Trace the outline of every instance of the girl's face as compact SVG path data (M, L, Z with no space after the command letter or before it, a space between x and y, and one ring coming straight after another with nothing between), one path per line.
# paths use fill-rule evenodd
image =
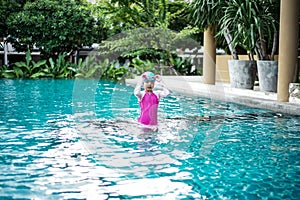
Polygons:
M154 82L150 81L146 82L144 82L144 87L145 91L149 92L153 92L152 91L154 87Z

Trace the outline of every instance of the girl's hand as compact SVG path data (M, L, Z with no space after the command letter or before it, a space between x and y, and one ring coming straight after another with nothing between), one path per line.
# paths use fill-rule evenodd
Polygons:
M142 85L144 81L144 77L142 76L140 77L138 77L137 83L140 85Z
M155 78L155 79L157 82L161 82L162 80L162 79L160 75L156 75Z
M142 73L141 78L143 82L145 80L147 76L144 74L143 75Z

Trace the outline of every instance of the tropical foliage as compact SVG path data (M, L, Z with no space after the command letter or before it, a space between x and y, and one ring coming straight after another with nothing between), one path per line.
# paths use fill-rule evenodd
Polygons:
M107 53L112 54L116 57L122 54L135 49L151 48L159 50L165 50L172 51L177 48L175 46L179 44L181 48L193 48L200 45L190 42L189 38L199 39L198 35L200 31L197 27L192 27L187 17L188 5L184 0L178 1L157 0L153 1L145 0L141 1L129 0L125 1L117 0L106 0L103 7L103 1L101 4L100 8L104 9L109 19L113 19L113 25L119 24L120 34L115 35L101 44L101 53Z
M220 33L224 34L229 33L232 37L230 42L234 49L239 45L247 51L250 60L254 60L254 52L256 47L256 43L258 39L258 34L259 28L257 24L260 22L259 14L260 10L260 6L255 2L251 0L231 0L233 1L228 1L226 6L224 9L224 15L221 20L221 29Z
M119 81L127 77L132 77L150 69L159 73L171 74L175 72L186 75L199 74L192 66L190 60L178 57L174 52L177 47L186 48L198 47L203 35L198 27L193 27L188 18L189 8L184 0L171 1L167 0L142 1L128 0L105 0L93 5L84 0L28 0L0 1L2 8L0 13L1 23L1 35L8 38L5 42L10 42L17 51L26 51L26 56L23 61L0 66L0 77L11 78L99 78ZM76 60L76 64L71 62L71 56L78 50L84 46L89 46L93 43L101 43L99 56ZM41 60L37 61L31 57L30 52L37 47L41 53ZM128 59L127 63L120 61L123 59Z
M207 29L209 26L214 27L219 23L223 13L222 14L222 9L223 3L219 0L193 0L189 5L191 11L189 15L194 24L195 25L200 27L203 29Z
M66 61L66 53L60 54L58 56L56 60L51 59L50 57L48 61L46 60L40 60L36 62L33 60L30 51L26 51L26 57L25 61L16 62L12 66L6 67L8 66L3 66L0 70L0 75L5 78L51 78L70 78L72 77L74 73L72 69L75 67L75 64Z
M12 1L4 0L0 0L0 37L5 37L9 34L8 31L7 18L10 14L21 11L25 2L24 0L16 0Z
M222 16L224 16L224 9L227 5L228 1L216 0L192 0L189 6L190 11L189 15L188 15L190 19L194 26L198 27L203 31L209 28L209 29L215 33L218 33L220 29L221 21ZM221 34L217 34L215 38L216 39L217 47L221 48L231 53L234 59L238 59L238 57L237 48L232 45L231 40L232 42L232 37L230 33L229 34L229 29L228 29Z
M114 63L110 63L108 59L106 59L102 61L97 60L95 56L90 56L92 57L87 57L84 61L80 59L78 64L77 69L73 70L76 72L75 78L100 78L105 80L118 81L124 81L128 76L127 72L130 71L128 67L121 66L117 66L117 64L113 62Z
M121 63L118 61L110 62L108 59L100 60L95 56L91 56L84 59L80 58L77 64L72 63L67 60L67 53L59 54L55 60L52 58L45 60L34 61L29 50L27 51L25 61L17 62L10 66L6 66L4 65L0 67L0 78L28 78L32 79L41 78L96 78L114 81L123 81L127 78L133 78L137 75L140 75L146 71L152 71L156 73L167 74L173 74L178 73L182 75L190 75L192 74L197 75L197 71L192 69L192 65L189 61L172 54L167 64L162 62L158 65L149 59L131 58L129 62Z
M230 0L226 1L218 0L193 0L190 5L191 12L190 16L195 25L202 27L205 29L210 26L216 30L216 37L220 42L218 46L222 45L224 38L230 51L234 59L239 59L238 56L241 47L247 51L250 61L254 59L253 55L256 54L259 59L273 59L276 50L279 24L279 14L280 0Z
M31 49L35 46L40 49L43 55L49 55L50 57L58 54L71 51L76 50L84 45L90 45L93 43L93 39L95 22L88 4L83 1L77 0L62 0L58 1L54 0L37 0L33 2L27 2L20 12L16 12L10 15L7 20L8 30L10 36L9 40L18 51L23 51L29 48Z
M257 22L259 37L256 44L256 54L260 60L274 60L274 56L277 51L278 47L279 24L280 18L280 0L261 0L259 5L261 6L260 8L260 12L256 14L260 15L259 16L259 21Z
M279 8L280 0L231 0L226 2L226 6L223 7L224 11L224 14L220 21L221 29L218 33L227 36L227 42L231 45L233 49L239 46L246 50L249 56L249 60L254 60L255 53L259 59L270 59L268 54L272 53L271 59L274 59L274 54L276 50L279 24ZM272 48L272 52L267 50Z
M195 68L194 70L191 61L191 59L187 59L180 57L175 53L169 52L171 51L142 48L144 49L135 50L124 54L118 58L118 62L125 63L129 61L128 65L133 67L138 73L136 74L141 74L145 71L151 70L161 74L166 74L170 75L174 74L185 75L199 75L199 73ZM138 63L138 65L135 64Z
M256 14L260 11L258 5L250 0L233 0L228 2L224 12L224 15L221 20L221 33L227 33L229 29L229 33L233 36L231 42L234 49L238 45L242 46L246 50L249 55L249 60L254 60L254 51L256 46L256 42L258 31L256 25L255 27L255 23L258 19Z

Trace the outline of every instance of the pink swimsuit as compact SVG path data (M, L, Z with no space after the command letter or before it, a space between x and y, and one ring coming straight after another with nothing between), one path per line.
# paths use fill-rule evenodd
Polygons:
M138 122L139 122L145 125L157 125L157 113L158 109L159 99L156 94L152 93L145 93L145 94L139 103L140 104L141 112L139 119L138 117Z

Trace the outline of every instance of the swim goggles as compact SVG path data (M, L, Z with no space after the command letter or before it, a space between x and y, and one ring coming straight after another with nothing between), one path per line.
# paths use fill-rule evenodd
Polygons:
M154 77L148 77L144 79L145 84L146 83L153 82L154 84L155 80Z
M144 81L145 83L152 82L154 83L156 78L155 77L154 73L150 72L145 72L143 76L144 77Z

